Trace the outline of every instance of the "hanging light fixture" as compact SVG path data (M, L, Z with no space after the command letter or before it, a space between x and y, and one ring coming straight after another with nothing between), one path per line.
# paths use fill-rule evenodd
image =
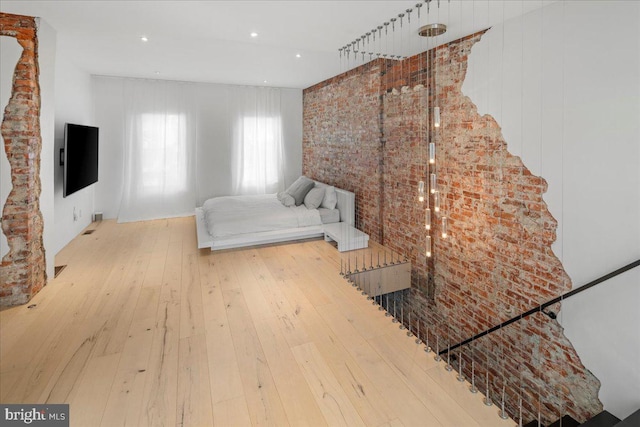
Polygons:
M435 173L431 173L430 176L430 193L434 195L437 189L437 180L436 175Z
M441 234L442 238L447 238L448 234L448 222L447 217L442 217L441 222Z
M429 164L435 164L435 159L436 151L435 144L434 142L430 142L429 145Z
M423 181L419 181L418 190L418 199L420 202L424 202L425 198L425 182Z
M432 256L431 247L431 236L427 235L426 238L425 250L426 256L428 258Z
M426 208L425 211L425 228L426 230L430 230L431 228L431 210L430 208Z
M444 24L437 23L428 24L423 26L418 29L418 34L423 37L435 37L444 34L448 27Z
M434 196L434 210L436 213L440 212L440 193L439 191L435 191Z
M428 24L421 27L418 32L419 35L425 37L436 37L441 35L445 33L448 27L444 24L436 23L431 23L433 24ZM440 113L440 108L436 105L433 112L434 118L434 127L438 128L441 124ZM435 78L435 72L434 74L434 80ZM436 95L436 101L437 99L437 93Z

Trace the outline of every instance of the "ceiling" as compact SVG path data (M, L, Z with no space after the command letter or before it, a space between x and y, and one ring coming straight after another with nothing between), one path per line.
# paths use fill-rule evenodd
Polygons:
M360 54L355 62L351 51L348 60L340 57L339 49L392 18L397 18L395 32L388 26L387 35L374 43L371 36L366 52L383 53L407 56L486 28L502 21L531 11L551 2L546 0L450 0L432 0L427 14L427 3L420 1L266 1L59 1L1 0L0 11L41 17L56 30L58 55L92 74L232 84L300 88L306 88L363 62ZM435 40L419 37L416 32L419 26L436 22L447 24L449 30ZM409 24L405 9L413 9ZM400 30L398 14L405 12ZM423 4L418 20L416 4ZM147 43L140 40L142 36L148 37ZM250 37L252 32L258 33L257 37Z

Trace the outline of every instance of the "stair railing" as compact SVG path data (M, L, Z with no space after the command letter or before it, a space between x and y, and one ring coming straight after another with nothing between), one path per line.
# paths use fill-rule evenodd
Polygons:
M556 313L550 311L544 312L546 308L584 291L634 268L640 266L640 260L636 260L618 269L575 289L535 307L508 320L483 331L471 337L442 350L438 352L441 355L466 345L474 341L513 323L521 320L533 314L541 312L547 315L552 319L556 319Z

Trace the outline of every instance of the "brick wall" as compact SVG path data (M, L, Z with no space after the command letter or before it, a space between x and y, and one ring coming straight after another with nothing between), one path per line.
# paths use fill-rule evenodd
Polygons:
M382 151L382 134L380 92L381 74L384 67L384 61L380 60L365 65L331 80L324 82L305 90L303 100L303 174L317 180L356 193L356 217L358 228L363 230L377 241L381 241L382 237L381 215L383 210L381 193L383 172Z
M548 186L542 177L533 176L519 158L509 154L498 123L489 115L480 116L472 100L462 94L468 56L481 33L400 62L376 61L310 88L304 91L304 118L303 169L307 175L330 181L356 192L358 203L379 200L360 207L366 231L376 240L412 259L412 289L405 301L415 321L419 317L423 337L428 328L433 348L437 335L441 350L570 290L572 283L551 249L557 225L542 197ZM558 322L540 313L492 334L452 354L456 361L462 359L465 375L470 378L472 356L479 390L485 391L487 370L492 398L499 402L504 387L509 415L518 417L518 398L522 395L524 420L533 420L540 410L545 423L556 419L565 412L582 421L602 410L597 395L600 383L583 365ZM427 140L436 140L436 171L443 202L442 215L432 217L433 259L425 259L424 205L417 201L417 184L427 178ZM437 104L441 107L442 125L437 132L431 125L430 107ZM448 216L449 238L440 238L440 216ZM350 129L362 129L362 123L369 123L365 139L356 139ZM350 153L369 147L360 158ZM430 72L437 63L437 76ZM382 183L374 187L372 180Z
M43 240L43 221L39 203L41 189L40 176L40 155L42 144L40 129L40 97L38 60L37 27L35 18L8 14L0 12L0 35L15 38L23 49L21 56L16 66L13 78L10 100L4 109L0 131L3 137L4 147L11 169L12 189L3 208L2 215L2 229L8 241L9 251L2 259L0 274L0 307L25 303L46 284L46 267Z

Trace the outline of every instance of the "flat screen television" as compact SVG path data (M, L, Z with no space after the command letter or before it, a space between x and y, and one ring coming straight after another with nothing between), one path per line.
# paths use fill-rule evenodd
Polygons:
M96 127L66 123L64 135L64 148L61 154L61 161L63 165L63 197L66 197L98 181L98 141L99 129Z

